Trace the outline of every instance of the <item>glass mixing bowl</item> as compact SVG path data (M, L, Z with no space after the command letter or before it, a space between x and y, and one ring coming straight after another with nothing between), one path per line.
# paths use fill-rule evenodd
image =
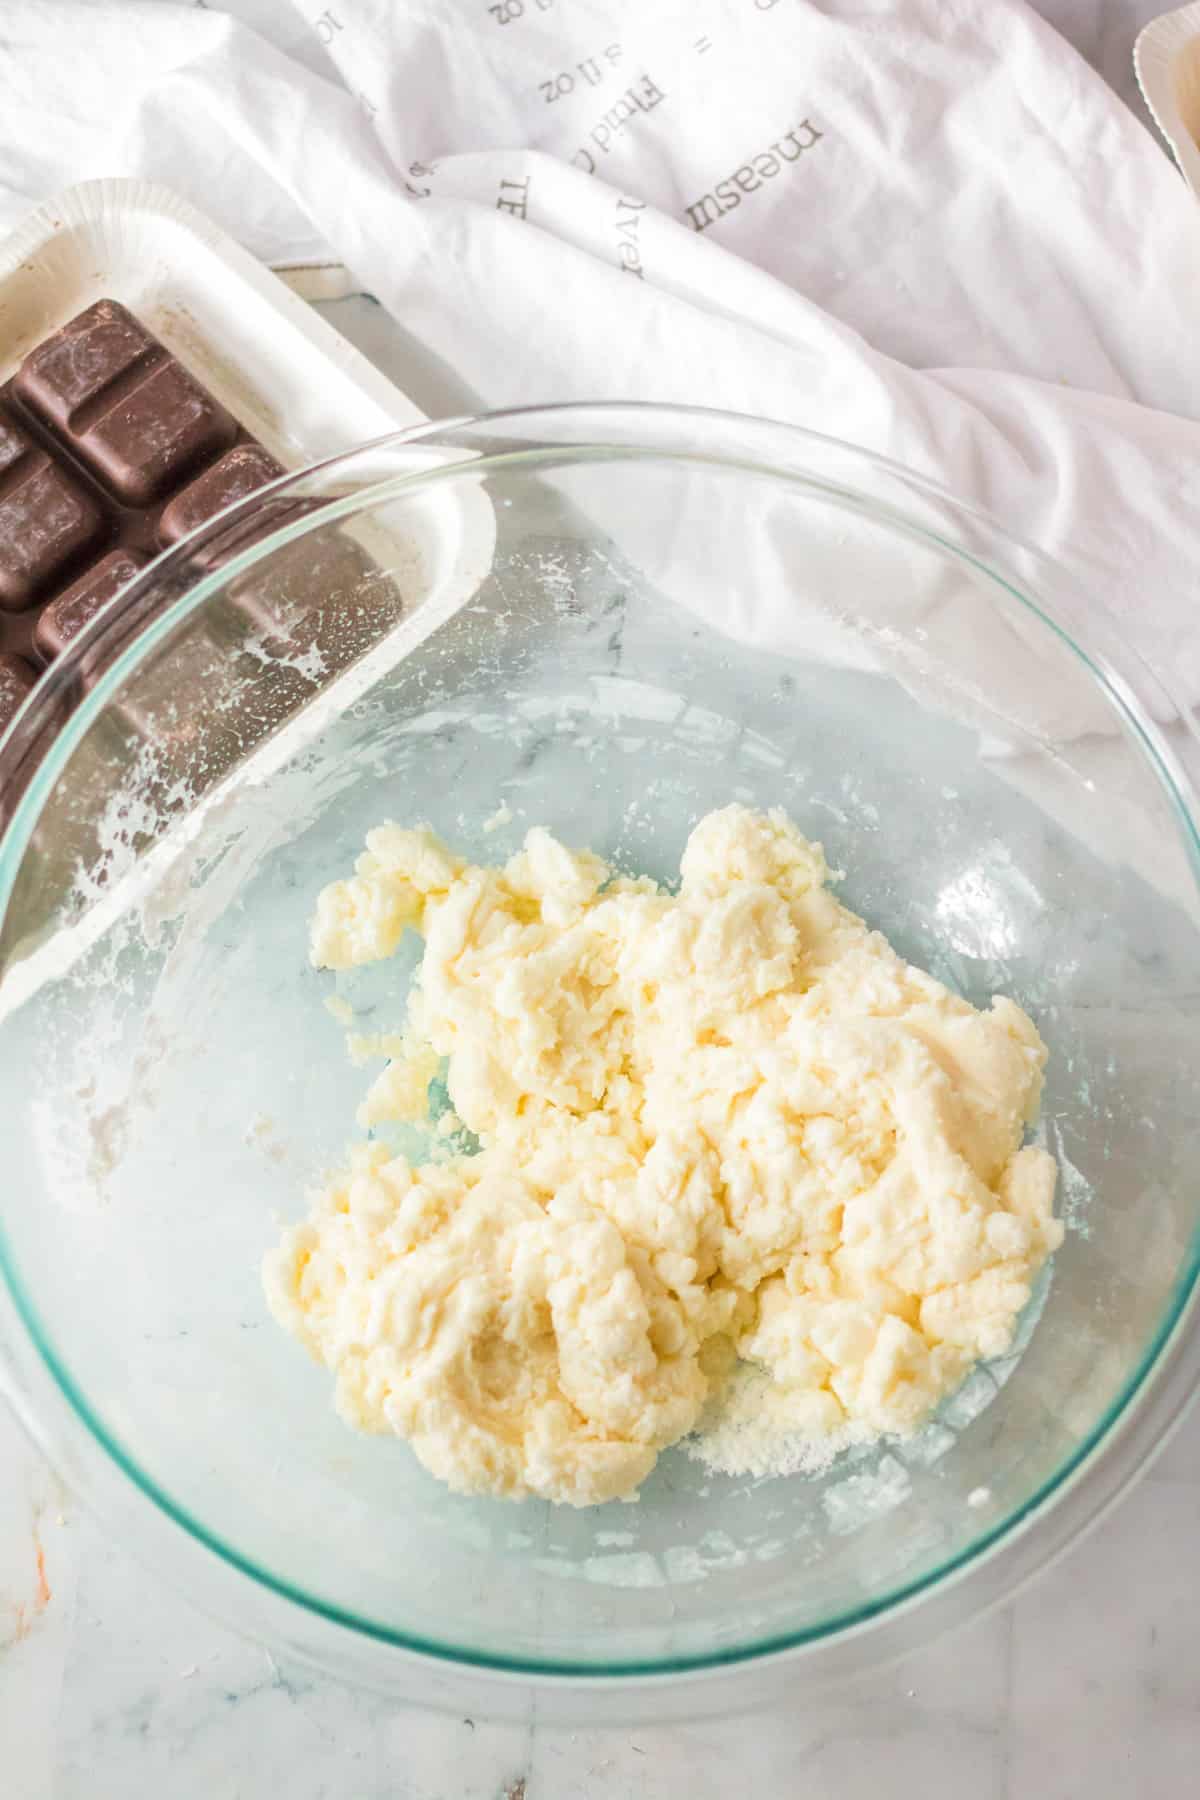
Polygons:
M703 411L610 406L554 408L424 429L286 479L161 560L55 665L7 739L0 774L22 795L0 845L0 1025L5 1384L59 1465L125 1539L245 1628L357 1677L455 1705L454 1670L561 1678L630 1712L638 1679L726 1670L725 1686L691 1685L706 1711L733 1696L731 1666L784 1657L789 1690L903 1646L1007 1593L1094 1519L1158 1445L1194 1383L1200 1087L1200 946L1190 697L1168 694L1064 575L1028 546L906 472L819 436ZM711 1476L681 1448L664 1455L636 1503L584 1510L462 1499L430 1478L402 1442L354 1436L333 1413L330 1379L267 1317L259 1263L312 1181L342 1154L365 1078L347 1059L329 996L387 1028L415 959L334 978L307 965L306 925L318 888L349 869L371 824L423 820L476 859L504 857L532 823L665 879L698 815L732 800L784 808L846 874L839 892L908 955L978 1004L1002 990L1031 1011L1051 1049L1040 1134L1059 1159L1067 1240L1039 1285L1010 1356L977 1370L917 1437L846 1456L818 1478L757 1479Z

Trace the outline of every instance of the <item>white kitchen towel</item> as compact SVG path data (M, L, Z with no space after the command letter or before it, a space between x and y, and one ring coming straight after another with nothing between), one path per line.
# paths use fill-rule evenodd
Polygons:
M1200 693L1200 357L1197 352L1200 239L1193 203L1167 156L1097 75L1019 0L352 0L4 0L0 23L0 226L68 181L103 174L143 174L181 188L268 261L334 253L490 407L562 398L646 398L703 403L814 426L913 465L1075 563L1139 649L1189 695Z

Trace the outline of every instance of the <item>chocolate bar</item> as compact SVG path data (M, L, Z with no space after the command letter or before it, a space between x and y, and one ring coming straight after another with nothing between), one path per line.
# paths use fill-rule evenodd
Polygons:
M283 473L281 467L220 402L123 305L108 299L96 302L27 355L14 377L0 391L0 653L45 668L67 643L150 559L225 508Z
M101 610L115 606L109 628L59 685L54 707L26 715L0 750L0 827L73 706L111 661L203 577L266 536L324 503L320 499L269 494L229 525L192 533L284 472L267 450L124 306L102 299L30 352L0 392L0 737L38 681ZM309 702L322 685L376 644L405 612L394 578L340 525L332 524L281 546L260 565L251 564L141 657L137 668L71 755L68 775L47 798L0 928L0 950L39 937L79 910L109 882L114 829L126 853L143 851L222 776ZM182 546L145 581L137 581L157 555Z
M0 392L0 737L38 681L101 610L114 607L108 628L60 684L53 707L26 714L0 749L0 828L4 825L73 706L112 661L201 579L266 536L324 503L320 499L268 494L227 526L198 529L284 473L270 453L125 307L102 299L30 352ZM280 546L270 557L239 572L160 641L147 645L136 669L72 752L67 774L47 796L0 925L0 966L16 945L39 940L85 910L107 887L122 857L141 855L211 788L403 616L403 597L393 577L341 525L331 524ZM147 580L138 581L160 553L172 551Z
M239 432L237 421L123 306L103 300L92 306L26 357L12 385L12 398L50 428L115 501L129 508L148 508L178 487L184 476L232 447Z

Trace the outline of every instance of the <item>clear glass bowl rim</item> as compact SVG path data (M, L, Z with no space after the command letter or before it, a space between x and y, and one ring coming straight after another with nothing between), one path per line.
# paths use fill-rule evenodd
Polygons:
M378 479L315 508L227 560L184 592L136 635L74 711L43 757L0 838L0 919L5 911L35 821L60 771L96 715L159 642L225 586L292 541L410 491L517 467L529 473L588 460L684 461L790 483L962 561L1066 645L1130 729L1175 806L1194 875L1200 887L1200 808L1188 770L1200 733L1161 671L1151 670L1089 594L1087 636L1063 623L1062 601L1080 593L1080 580L1061 563L929 478L890 459L809 429L710 409L643 402L586 402L527 407L435 422L389 434L284 476L211 520L143 570L112 607L104 609L50 667L0 741L0 784L36 746L82 661L119 633L123 611L268 497L300 493L316 476L334 482L389 451L427 444L462 455ZM19 1272L0 1219L0 1276L39 1365L47 1372L69 1418L140 1496L190 1540L292 1607L362 1639L435 1663L503 1675L599 1684L694 1675L839 1644L977 1578L979 1612L1001 1603L1101 1519L1169 1438L1200 1386L1200 1220L1165 1312L1138 1366L1103 1417L1060 1468L1018 1508L945 1562L838 1617L814 1626L703 1654L605 1663L502 1656L385 1627L318 1598L244 1557L184 1509L122 1449L63 1364ZM1155 724L1142 695L1164 700L1189 734L1187 768ZM821 474L820 462L831 455L896 495L882 502L867 490ZM915 514L913 503L932 505L947 521L939 530ZM736 456L720 453L722 431L753 445ZM46 1449L47 1440L16 1395L18 1414ZM695 447L695 436L713 433L717 446ZM1042 1525L1042 1544L1031 1552L1030 1531ZM966 541L984 539L987 557Z

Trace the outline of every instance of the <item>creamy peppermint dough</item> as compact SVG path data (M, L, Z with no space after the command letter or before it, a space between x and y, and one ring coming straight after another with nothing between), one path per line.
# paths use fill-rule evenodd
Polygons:
M368 1046L391 1056L360 1109L360 1125L426 1119L430 1081L443 1069L454 1111L481 1148L412 1165L377 1141L363 1142L265 1263L266 1290L275 1316L335 1374L338 1410L356 1427L404 1436L428 1469L459 1491L589 1504L633 1493L663 1450L712 1414L736 1357L760 1364L763 1414L782 1432L809 1439L911 1432L977 1359L1005 1352L1037 1269L1063 1238L1052 1211L1057 1166L1043 1149L1021 1145L1038 1104L1046 1050L1026 1013L1003 997L982 1013L912 966L830 894L824 854L784 816L733 805L703 818L685 848L677 894L626 877L536 828L503 868L468 865L426 829L373 829L354 875L323 890L312 925L311 960L337 970L390 957L409 927L424 935L424 956L399 1033Z

